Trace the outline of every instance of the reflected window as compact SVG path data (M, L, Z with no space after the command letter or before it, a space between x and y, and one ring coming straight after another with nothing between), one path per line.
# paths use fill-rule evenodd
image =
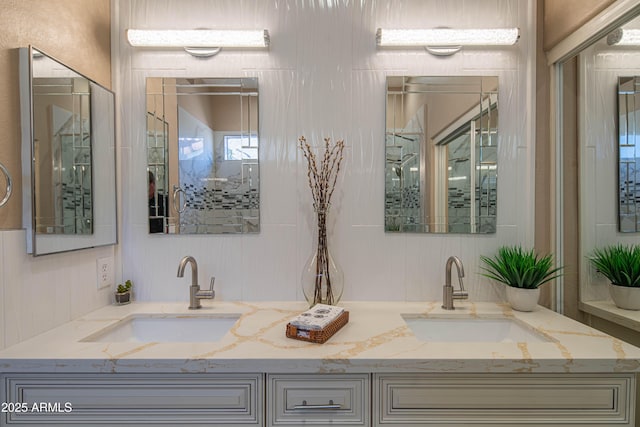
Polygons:
M224 135L224 160L237 160L258 159L258 140L257 135L245 136L247 135Z

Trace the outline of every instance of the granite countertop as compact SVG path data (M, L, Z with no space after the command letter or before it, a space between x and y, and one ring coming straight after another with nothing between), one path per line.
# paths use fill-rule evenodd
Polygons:
M506 304L456 301L456 311L443 310L438 302L346 302L339 304L350 312L349 323L323 345L291 339L285 336L285 326L291 318L308 308L304 302L234 302L204 301L201 310L187 310L187 303L134 303L123 306L108 306L4 350L0 352L0 370L7 372L91 372L95 373L132 372L291 372L327 373L356 372L576 373L616 373L640 371L640 349L542 307L530 313L512 311ZM87 342L83 339L129 316L146 314L162 315L218 315L239 314L240 318L225 336L216 342ZM418 340L402 318L402 314L418 317L460 316L465 317L505 317L514 318L548 339L544 342L429 342Z

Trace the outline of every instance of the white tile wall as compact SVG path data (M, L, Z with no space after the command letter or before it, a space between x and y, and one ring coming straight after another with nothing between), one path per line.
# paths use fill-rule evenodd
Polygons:
M466 284L474 300L496 300L501 292L478 275L478 255L492 252L502 244L533 244L533 91L534 2L518 0L399 0L379 1L313 0L307 1L281 0L257 1L220 0L121 0L115 29L120 35L120 122L122 127L123 235L123 277L134 279L139 300L187 300L189 278L176 279L178 260L189 253L198 259L201 283L208 283L209 276L216 275L217 297L230 300L302 300L299 282L302 267L311 251L311 210L303 160L297 148L298 135L316 143L326 136L346 139L346 162L333 205L331 242L335 258L345 271L344 299L399 300L440 299L446 257L460 254L467 272ZM498 233L484 236L388 234L383 233L385 76L394 74L433 75L498 75L500 80L500 164ZM145 128L145 78L149 76L254 76L260 78L261 234L248 236L153 236L147 235L144 132ZM468 50L450 58L436 58L423 51L378 51L374 42L377 27L438 27L520 27L522 40L514 47L500 50ZM124 38L125 28L268 28L272 43L269 52L222 52L212 59L197 59L179 51L152 51L130 48Z
M446 258L454 253L462 257L467 275L466 285L475 301L501 299L501 290L478 276L478 255L493 252L500 244L532 244L533 132L532 65L534 38L533 0L400 0L378 1L314 0L302 2L291 0L248 1L228 0L119 0L114 28L119 36L117 66L120 136L121 256L116 271L135 281L138 300L187 300L189 278L175 278L179 259L189 253L198 259L201 284L215 274L217 298L228 300L302 300L299 282L302 267L310 253L312 238L310 196L296 138L302 134L316 143L326 136L346 139L345 164L332 210L331 239L334 254L345 273L345 300L439 300ZM435 75L498 75L500 79L501 130L498 233L487 236L387 234L383 233L385 76L394 74ZM144 92L146 76L254 76L260 79L262 233L249 236L153 236L147 235L144 130ZM118 254L113 246L34 258L26 254L24 231L0 231L0 348L7 347L111 302L111 290L96 290L96 258ZM521 41L515 47L496 51L470 50L449 58L435 58L422 51L377 51L374 34L378 27L433 27L437 26L466 27L489 26L518 26L521 30ZM124 29L129 28L269 28L272 42L269 52L224 52L209 60L196 59L178 51L148 51L131 49L124 39Z
M34 258L26 253L26 238L24 230L0 231L0 311L0 349L15 344L87 313L110 303L112 296L112 289L97 290L96 258L114 255L115 250L113 246L85 250L81 251L43 256Z

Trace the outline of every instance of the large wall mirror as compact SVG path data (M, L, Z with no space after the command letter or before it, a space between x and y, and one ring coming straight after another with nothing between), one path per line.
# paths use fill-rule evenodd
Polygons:
M497 213L498 93L498 78L494 76L388 76L387 81L385 155L385 231L392 232L463 233L495 233Z
M23 125L23 175L30 176L23 184L23 222L27 231L27 251L35 256L117 243L116 208L115 150L115 104L114 93L33 47L20 49L21 112Z
M640 4L634 0L618 0L550 51L548 57L553 66L553 87L556 94L554 134L556 167L555 204L556 251L559 264L564 265L564 273L556 298L559 309L569 316L598 323L613 333L615 324L640 331L640 312L618 309L609 297L609 281L588 262L594 251L613 244L640 245L640 233L636 231L636 219L632 213L638 204L631 194L638 181L635 177L637 131L634 127L636 114L634 76L640 75L640 46L623 46L618 43L619 35L626 30L640 28Z
M257 233L260 229L259 200L259 160L258 78L173 78L147 77L147 174L149 193L149 233L183 234Z

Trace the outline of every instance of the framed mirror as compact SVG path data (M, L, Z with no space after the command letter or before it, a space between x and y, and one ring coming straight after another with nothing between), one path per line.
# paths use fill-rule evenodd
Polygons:
M258 82L257 78L185 78L151 77L146 80L147 102L147 174L149 193L149 232L163 234L229 234L256 233L260 232Z
M498 76L388 76L387 81L385 153L385 232L454 233L495 233L497 216L498 128Z
M35 256L117 243L115 157L115 100L112 92L37 49L31 48L20 48L20 68L23 175L30 176L23 184L23 222L27 232L27 252Z

